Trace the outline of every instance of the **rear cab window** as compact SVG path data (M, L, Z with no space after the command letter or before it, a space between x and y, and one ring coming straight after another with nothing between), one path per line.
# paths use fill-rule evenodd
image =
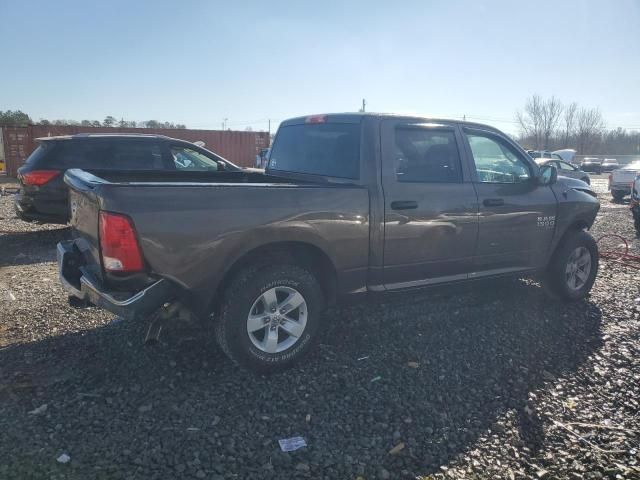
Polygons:
M273 171L279 171L358 180L360 171L360 137L361 123L318 122L310 123L285 125L280 127L270 154L268 168Z

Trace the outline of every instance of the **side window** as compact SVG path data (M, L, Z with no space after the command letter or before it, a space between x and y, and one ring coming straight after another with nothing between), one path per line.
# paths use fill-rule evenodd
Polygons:
M462 175L460 157L453 131L409 126L400 126L395 128L395 148L396 152L395 165L396 178L398 182L423 182L456 183L462 182Z
M95 155L88 155L91 153L86 142L82 141L66 140L67 141L62 141L56 146L55 153L53 156L52 166L64 168L97 168L96 166L99 162L99 160L95 158Z
M151 170L163 168L162 157L160 147L151 142L120 142L100 140L89 140L85 141L63 141L56 151L56 163L65 168L109 169L118 170Z
M173 161L177 170L188 171L218 171L218 163L213 159L195 150L179 146L172 146L170 149Z
M163 164L161 150L159 146L151 142L127 142L118 142L114 144L113 153L106 162L105 168L115 169L148 170L152 170L163 169Z
M492 135L484 135L480 133L466 133L474 160L477 173L478 181L485 183L522 183L527 181L531 176L530 168L525 159L506 142Z
M575 171L576 169L576 168L565 162L558 161L557 164L559 165L559 169L561 170L570 171Z

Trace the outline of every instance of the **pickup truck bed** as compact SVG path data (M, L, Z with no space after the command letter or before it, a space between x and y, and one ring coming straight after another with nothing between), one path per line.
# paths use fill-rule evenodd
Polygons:
M339 291L357 290L365 286L368 261L369 228L368 223L369 202L367 190L355 185L291 180L259 173L239 173L233 172L180 174L182 178L176 178L176 174L133 174L129 172L110 172L99 177L81 170L68 170L65 180L70 187L71 221L87 272L111 292L120 290L125 297L128 288L133 296L140 288L146 288L161 278L169 280L175 287L172 293L199 313L206 312L223 277L239 257L266 243L286 242L293 248L296 243L316 246L333 263L341 266ZM153 273L132 278L107 274L101 269L98 216L99 211L126 214L133 222L148 270ZM131 314L148 313L149 307ZM300 213L303 201L305 213Z

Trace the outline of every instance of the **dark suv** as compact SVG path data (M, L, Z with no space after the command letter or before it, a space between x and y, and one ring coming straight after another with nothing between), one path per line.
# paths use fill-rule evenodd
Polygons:
M18 170L18 177L21 187L15 201L17 215L22 219L28 221L34 220L55 223L65 223L69 220L68 190L63 180L64 172L72 167L96 172L113 170L124 171L216 171L223 170L228 171L241 170L237 166L206 149L189 142L159 135L87 134L78 134L71 136L38 138L39 146L28 158L25 165Z

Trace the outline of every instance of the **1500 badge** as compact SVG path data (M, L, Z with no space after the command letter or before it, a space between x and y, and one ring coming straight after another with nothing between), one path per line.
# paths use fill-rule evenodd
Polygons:
M537 219L537 226L540 227L553 227L555 224L555 216L538 216Z

